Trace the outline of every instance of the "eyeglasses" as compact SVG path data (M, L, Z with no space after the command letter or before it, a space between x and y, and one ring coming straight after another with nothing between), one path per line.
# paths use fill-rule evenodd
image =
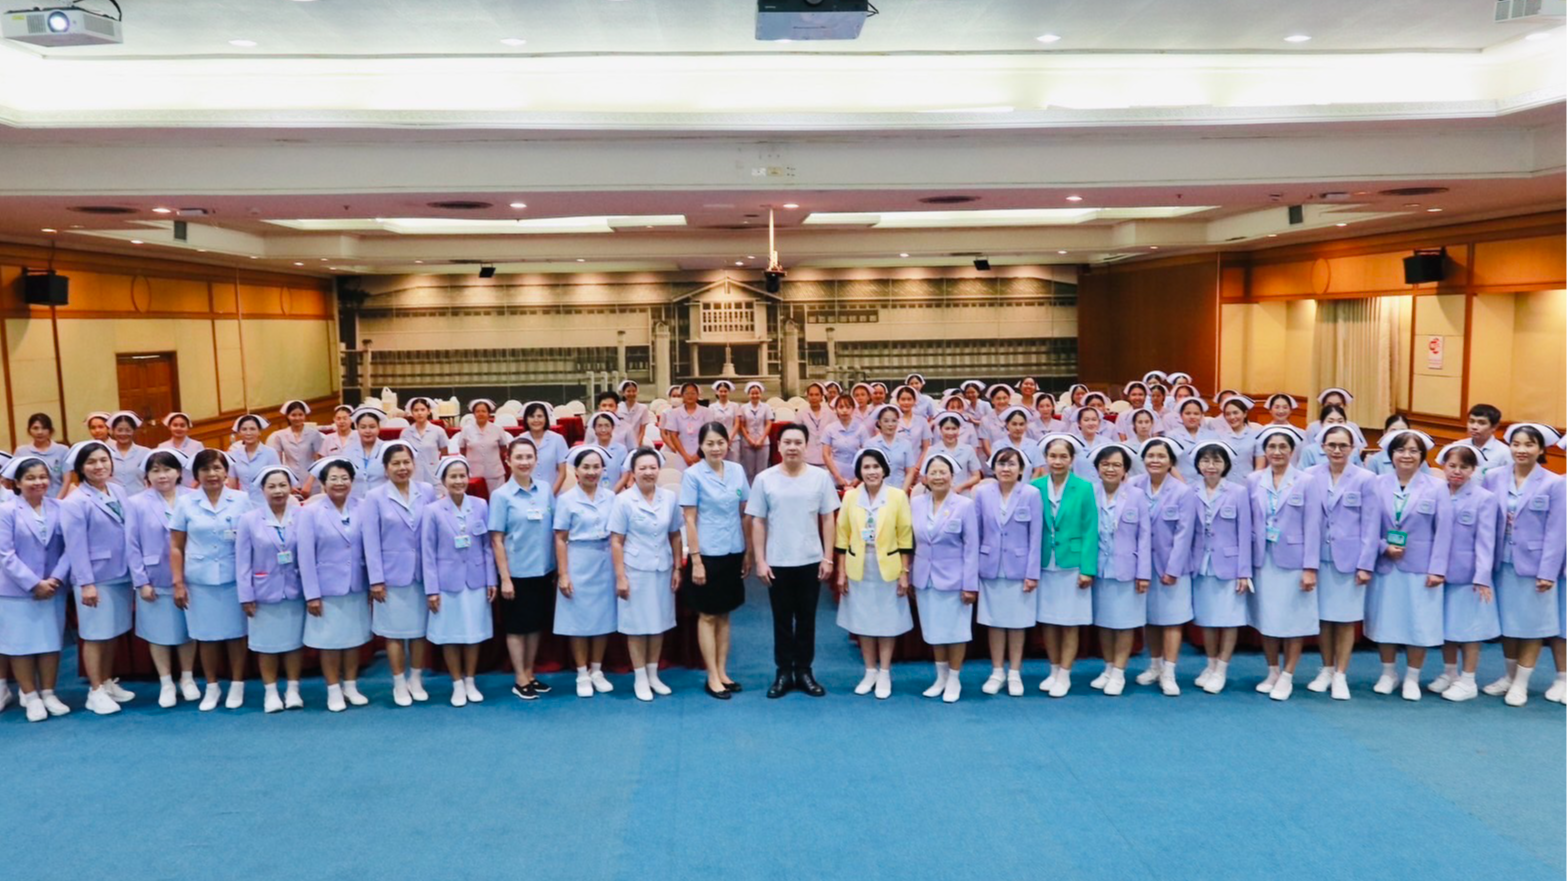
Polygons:
M1335 443L1323 444L1325 450L1347 450L1352 448L1351 444L1344 442L1339 442Z

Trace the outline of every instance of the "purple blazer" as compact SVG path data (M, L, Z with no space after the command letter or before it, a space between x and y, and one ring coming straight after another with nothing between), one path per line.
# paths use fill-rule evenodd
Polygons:
M299 598L302 594L298 541L298 526L304 508L295 507L286 513L283 536L280 540L269 509L264 505L242 513L236 528L236 577L238 598L241 603L252 602L270 604ZM292 563L279 562L279 553L291 554Z
M1444 482L1421 469L1412 478L1408 486L1408 498L1401 521L1395 521L1395 503L1394 492L1398 485L1397 474L1391 471L1375 477L1375 486L1379 500L1381 536L1376 571L1381 574L1391 573L1396 569L1410 573L1421 573L1445 577L1448 556L1444 549L1450 548L1451 513L1450 494ZM1403 557L1396 562L1387 556L1386 531L1397 529L1407 533L1407 542Z
M1206 556L1211 553L1211 569L1213 576L1224 580L1253 577L1252 513L1247 491L1244 485L1225 479L1221 483L1211 505L1204 498L1205 487L1199 486L1192 492L1196 501L1197 521L1192 550L1193 570L1200 573Z
M1564 478L1537 466L1525 480L1518 508L1513 518L1513 567L1518 574L1539 579L1553 579L1561 574L1567 552L1567 503L1564 499ZM1505 540L1509 493L1514 480L1512 468L1498 468L1487 474L1485 486L1497 497L1500 514L1497 540L1496 565L1501 566L1502 545Z
M1014 487L1011 508L1006 517L1002 516L999 485L992 483L981 484L974 493L980 539L978 566L979 577L989 579L1003 578L1013 580L1038 579L1041 566L1043 515L1043 498L1039 490L1025 482L1020 482Z
M468 496L469 512L466 532L459 532L456 507L450 498L443 498L431 503L424 508L419 527L424 592L429 596L441 592L455 593L465 589L480 589L496 585L497 579L493 550L488 531L488 508L485 500ZM465 533L469 538L469 548L457 549L457 536Z
M1149 477L1145 474L1130 478L1129 487L1137 489L1141 503L1148 512L1150 533L1151 571L1155 578L1165 575L1179 577L1195 573L1199 559L1193 557L1192 549L1197 529L1199 503L1191 489L1177 480L1167 477L1156 500L1148 495Z
M296 515L299 566L302 591L307 600L365 592L368 586L358 502L350 497L345 506L350 515L350 523L343 523L336 508L328 498L322 496L303 506Z
M1098 578L1118 581L1151 580L1153 571L1151 545L1151 532L1146 495L1127 481L1117 493L1117 518L1107 546L1102 484L1095 482L1095 504L1099 507L1100 521Z
M1280 536L1273 544L1273 563L1284 569L1318 570L1320 563L1323 512L1319 485L1302 472L1291 467L1296 479L1281 499L1273 520ZM1254 564L1263 561L1268 549L1268 529L1269 497L1273 482L1272 469L1264 467L1247 477L1252 509L1253 555Z
M977 510L973 500L950 492L933 522L930 516L932 501L930 493L924 493L912 499L912 514L915 539L915 556L913 568L913 584L917 589L931 586L944 591L978 591L980 541Z
M1383 536L1375 474L1363 468L1347 464L1335 488L1326 462L1307 468L1306 474L1315 482L1322 501L1323 515L1322 534L1327 560L1338 572L1348 574L1358 571L1373 572Z
M1457 494L1451 496L1451 528L1446 577L1450 584L1475 584L1491 586L1501 508L1494 494L1471 479Z
M436 498L436 491L431 484L409 481L410 505L406 508L393 497L394 490L390 482L378 486L368 492L356 514L356 519L363 518L362 535L369 583L403 587L417 582L421 579L419 521L421 510Z
M124 513L128 511L128 496L119 484L112 481L106 485L104 494L100 494L83 485L61 503L61 520L72 581L78 587L129 579L130 573L127 557L127 531ZM119 504L122 515L115 515L108 503L111 499Z
M46 497L43 504L47 534L46 542L40 542L34 528L34 520L30 506L21 498L0 507L0 596L31 598L33 587L46 578L54 577L66 581L71 563L65 554L64 536L60 527L62 502Z
M169 521L162 497L156 490L150 488L131 497L127 509L127 521L128 561L133 587L152 586L157 593L171 594L173 589L172 571L170 567L170 550ZM176 499L196 490L181 486L176 489Z

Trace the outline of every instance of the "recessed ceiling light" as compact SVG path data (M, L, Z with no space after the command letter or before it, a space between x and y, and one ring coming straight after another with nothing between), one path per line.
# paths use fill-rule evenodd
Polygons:
M756 259L755 255L746 255L746 259Z
M424 260L415 260L414 263L417 264L423 264Z
M1279 234L1267 234L1267 237L1271 237L1270 238L1279 236L1277 235Z
M743 266L745 262L741 261L735 261L734 264L736 266Z
M1443 209L1439 207L1434 207L1426 209L1428 213L1438 213L1443 211Z
M258 256L254 255L250 255L249 258L250 259L254 260L259 259Z
M899 258L907 258L910 256L908 252L900 252L899 256L901 257Z
M1336 227L1347 227L1348 223L1346 222L1340 222L1335 224Z
M42 228L40 232L48 234L53 234L58 232L58 230L51 228Z
M1149 246L1150 251L1151 250L1158 250L1160 246Z
M1059 35L1052 33L1047 33L1036 37L1036 41L1046 44L1054 43L1062 39Z
M1058 250L1057 254L1061 255L1065 255L1068 254L1068 250Z
M199 253L206 253L208 249L200 248L199 248L195 250Z
M527 209L527 204L522 202L513 202L508 206L513 209Z
M525 39L517 38L504 38L499 41L505 45L515 47L525 45L527 41Z
M1309 35L1301 34L1294 34L1285 37L1284 40L1291 43L1303 43L1312 39Z
M791 203L785 203L781 206L786 209L797 209L800 207L798 203L789 202Z
M172 209L167 208L163 207L156 207L150 210L154 213L163 214L167 214L172 213Z
M250 48L255 47L258 45L255 41L246 39L236 39L228 41L229 45L242 48Z
M134 245L140 245L145 243L141 240L132 239L134 240L130 240L130 243Z
M576 258L576 262L580 263L584 263L585 262L585 258Z
M303 262L299 262L295 261L293 265L297 266L302 267L305 265Z
M1079 202L1084 199L1079 195L1070 195L1066 197L1066 201L1073 202Z
M1533 41L1548 39L1552 36L1550 32L1543 31L1529 34L1525 38L1526 40Z

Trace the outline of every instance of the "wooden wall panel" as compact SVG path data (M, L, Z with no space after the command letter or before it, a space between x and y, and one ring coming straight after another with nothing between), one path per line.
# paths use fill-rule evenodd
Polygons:
M1215 254L1201 257L1096 269L1079 277L1078 297L1079 374L1083 381L1100 387L1121 385L1153 369L1188 371L1200 389L1211 392L1218 386L1218 349L1219 264Z
M1479 291L1538 289L1543 290L1567 287L1567 238L1563 234L1537 237L1476 243L1475 248L1475 267L1474 288Z

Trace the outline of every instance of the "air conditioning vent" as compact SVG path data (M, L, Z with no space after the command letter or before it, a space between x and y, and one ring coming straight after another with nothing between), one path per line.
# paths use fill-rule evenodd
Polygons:
M461 211L482 210L494 207L492 203L479 201L461 200L446 200L427 203L427 207L445 210Z

